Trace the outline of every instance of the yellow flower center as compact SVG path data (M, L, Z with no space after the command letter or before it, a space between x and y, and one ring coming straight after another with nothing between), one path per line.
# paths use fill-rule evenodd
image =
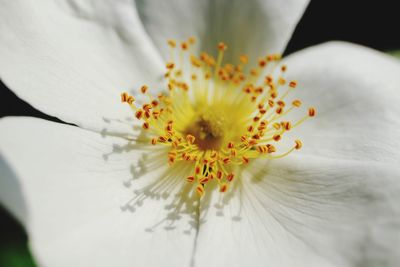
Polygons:
M315 116L316 110L312 107L308 108L307 114L294 122L285 119L286 115L296 108L300 108L302 102L298 99L292 99L289 103L285 102L289 95L297 86L297 81L287 81L284 77L287 67L279 63L282 56L274 54L267 55L259 60L255 68L249 68L247 55L239 56L238 64L223 63L224 53L227 47L224 43L218 44L218 54L216 58L204 52L197 56L192 52L196 40L192 37L178 46L175 40L168 40L172 60L166 64L166 74L167 88L166 92L153 96L146 84L140 88L140 92L148 97L148 101L138 104L133 96L125 92L121 96L121 101L129 104L134 111L136 119L142 121L142 125L150 144L167 146L169 151L166 156L170 165L182 160L193 166L193 173L185 179L190 183L195 183L196 189L200 196L204 195L208 183L217 183L221 192L226 192L235 175L236 166L246 164L257 158L273 159L283 157L303 146L301 140L294 140L293 145L279 153L277 146L285 133L294 129L308 118ZM275 77L271 74L278 68L280 73Z

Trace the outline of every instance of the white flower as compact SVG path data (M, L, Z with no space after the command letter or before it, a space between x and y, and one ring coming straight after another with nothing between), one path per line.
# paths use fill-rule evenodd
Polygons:
M264 162L264 166L244 169L235 189L223 202L219 192L210 191L198 203L196 195L181 191L186 167L172 170L167 166L157 166L160 162L149 149L126 139L132 132L132 124L125 119L132 116L129 108L119 103L118 94L125 88L136 88L145 83L152 88L159 83L167 55L164 44L168 38L183 39L195 34L202 50L209 50L222 39L229 45L228 58L245 52L254 60L267 51L282 52L307 2L298 0L274 1L227 1L63 1L3 0L0 11L0 78L20 97L40 110L78 127L31 118L5 118L0 121L0 200L27 229L33 253L41 266L277 266L398 266L400 262L398 250L400 243L400 171L399 167L400 133L400 64L393 59L373 50L350 44L334 42L306 49L285 59L289 78L297 79L302 88L295 93L306 102L318 106L319 117L298 131L305 145L303 150L280 160ZM169 194L150 194L156 184Z

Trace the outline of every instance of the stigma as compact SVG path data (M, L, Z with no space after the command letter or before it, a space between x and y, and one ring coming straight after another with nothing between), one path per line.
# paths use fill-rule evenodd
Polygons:
M312 107L306 108L295 121L287 119L294 110L302 110L302 101L291 96L298 86L297 80L286 80L287 65L281 64L281 56L277 54L268 54L258 60L254 65L250 67L248 55L240 55L235 63L224 62L224 55L229 47L224 43L219 43L216 47L218 52L216 57L203 51L197 55L193 52L197 41L192 37L180 43L174 40L167 40L170 51L170 58L165 67L165 90L161 93L154 95L146 84L138 88L139 93L145 95L144 102L137 103L135 97L125 92L121 94L121 100L132 108L135 119L140 122L149 144L166 148L166 164L172 165L178 162L184 162L192 167L191 175L182 178L191 183L199 195L203 196L211 183L216 184L220 192L228 192L230 184L237 178L239 168L256 159L270 160L284 157L304 146L299 138L289 141L284 141L287 132L291 132L309 118L316 116L316 109ZM280 146L281 142L287 145Z

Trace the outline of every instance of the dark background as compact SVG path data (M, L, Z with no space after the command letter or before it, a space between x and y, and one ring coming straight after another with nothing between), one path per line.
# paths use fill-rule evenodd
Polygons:
M285 54L289 54L293 52L309 46L332 40L343 40L371 47L386 52L400 49L400 10L398 6L399 0L374 1L366 0L362 1L350 0L312 0L299 24L289 44ZM5 210L0 207L0 267L26 267L35 266L26 246L27 238L23 230L18 224ZM36 110L15 96L4 84L0 82L0 117L13 115L34 116L55 121L59 121Z

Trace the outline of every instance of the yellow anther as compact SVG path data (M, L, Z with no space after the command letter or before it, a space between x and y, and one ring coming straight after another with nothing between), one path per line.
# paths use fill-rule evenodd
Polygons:
M176 41L171 39L169 41L168 39L168 44L171 48L175 48L176 46Z
M286 80L284 78L280 77L278 80L278 84L281 85L285 85L286 84Z
M286 65L282 65L281 68L281 69L282 72L286 72L287 68L287 66Z
M296 107L300 107L302 103L300 100L294 100L292 103L292 105Z
M246 55L241 55L239 58L240 62L243 64L247 64L248 62L248 56Z
M200 67L201 65L201 60L196 57L192 55L190 58L192 65L196 67Z
M186 137L186 141L190 144L194 144L195 140L195 136L188 134Z
M188 42L190 45L194 45L196 42L196 38L193 36L192 36L188 38Z
M276 122L277 123L273 123L273 127L277 130L281 128L281 124L280 124Z

